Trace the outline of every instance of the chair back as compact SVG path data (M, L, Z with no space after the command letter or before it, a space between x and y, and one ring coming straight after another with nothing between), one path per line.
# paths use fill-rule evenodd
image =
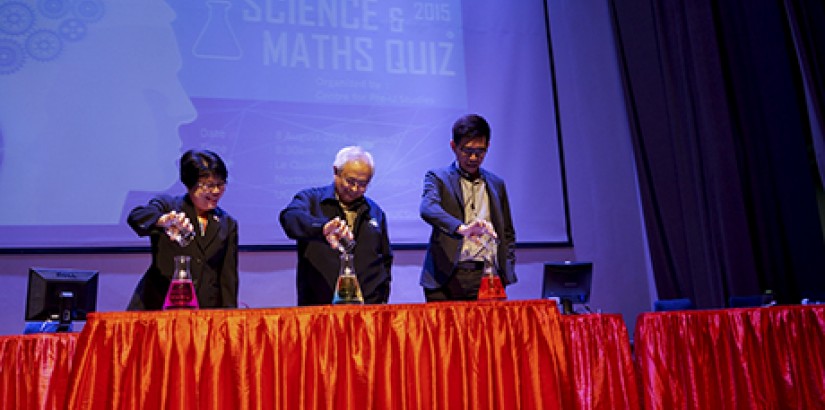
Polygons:
M695 309L695 306L690 298L678 298L676 299L672 299L656 300L654 303L654 311L658 312L667 311L690 310Z

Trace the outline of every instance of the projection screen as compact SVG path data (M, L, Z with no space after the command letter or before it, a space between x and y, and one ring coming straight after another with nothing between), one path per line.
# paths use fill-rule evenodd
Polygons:
M49 1L13 0L0 2L0 249L147 246L148 240L136 236L124 222L130 209L159 193L183 194L185 189L178 180L177 161L183 151L194 147L215 150L229 165L229 185L220 206L239 220L241 245L291 245L277 222L278 213L299 189L332 183L334 154L345 145L361 145L374 154L377 172L366 194L386 210L392 244L425 244L431 228L420 219L418 208L425 170L450 164L455 159L449 146L452 122L465 113L479 113L492 124L491 145L483 167L506 179L519 243L567 243L568 236L545 8L542 0L497 1L489 0L60 0Z

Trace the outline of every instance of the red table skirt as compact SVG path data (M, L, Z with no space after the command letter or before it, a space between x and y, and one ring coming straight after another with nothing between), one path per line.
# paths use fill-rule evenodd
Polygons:
M554 303L545 301L517 301L507 302L361 306L324 306L303 308L212 310L144 313L103 313L90 315L79 341L67 405L71 409L504 409L538 409L576 408L562 334L561 318Z
M96 314L76 343L77 334L49 334L0 337L0 409L145 408L403 408L495 408L636 409L642 401L645 409L825 409L825 306L800 306L641 314L637 322L636 358L641 390L634 381L626 331L619 315L557 316L554 305L536 301L474 304L396 305L373 307L332 307L223 311Z
M70 333L61 334L41 334L18 336L0 336L0 408L20 410L27 409L63 409L71 367L78 335Z
M656 313L642 314L637 321L635 349L643 391L644 408L650 409L825 409L825 306L786 306L780 307Z
M572 390L575 394L574 403L576 409L641 409L638 391L638 386L626 326L621 316L617 314L591 314L589 315L564 316L562 323L564 340L569 364L568 373L572 380Z

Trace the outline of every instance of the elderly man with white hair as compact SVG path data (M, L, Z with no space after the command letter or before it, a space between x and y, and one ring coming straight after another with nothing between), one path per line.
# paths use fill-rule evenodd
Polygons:
M385 213L374 201L364 196L375 170L372 155L361 147L349 146L339 151L333 164L334 180L330 185L305 189L297 193L289 204L281 211L279 221L287 236L297 242L298 262L296 276L298 306L328 304L332 302L340 266L339 243L354 243L353 253L355 272L359 281L365 303L386 303L389 298L393 255L390 246Z

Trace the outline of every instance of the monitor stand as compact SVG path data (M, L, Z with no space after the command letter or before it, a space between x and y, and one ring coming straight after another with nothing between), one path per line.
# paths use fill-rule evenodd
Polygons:
M74 302L74 293L67 291L60 293L60 298L59 319L56 331L59 332L71 332L72 328L72 309Z

